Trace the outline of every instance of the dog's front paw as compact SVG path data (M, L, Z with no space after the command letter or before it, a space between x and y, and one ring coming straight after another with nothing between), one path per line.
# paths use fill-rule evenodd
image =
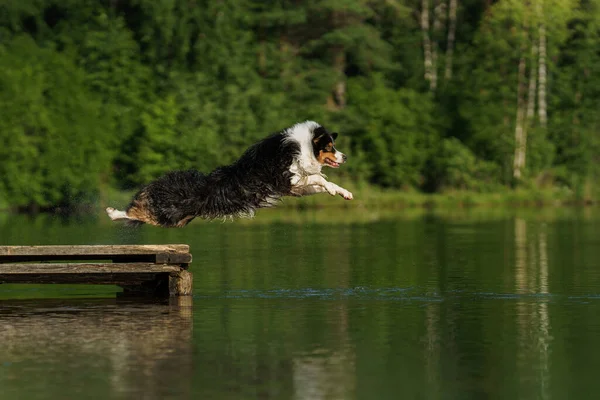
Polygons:
M343 188L340 194L344 199L348 200L352 200L353 198L353 194L350 192L344 189Z

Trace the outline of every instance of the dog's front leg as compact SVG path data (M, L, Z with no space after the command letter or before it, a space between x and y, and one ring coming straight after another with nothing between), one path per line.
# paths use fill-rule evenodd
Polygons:
M353 199L352 193L345 189L333 183L328 181L320 175L311 175L301 179L296 186L305 187L315 186L324 188L330 195L334 196L338 194L342 196L345 199L349 200ZM315 189L312 189L313 193L316 193Z
M292 188L291 192L295 195L300 197L305 196L321 193L327 192L327 191L323 186L317 185L311 185L307 186L297 186Z

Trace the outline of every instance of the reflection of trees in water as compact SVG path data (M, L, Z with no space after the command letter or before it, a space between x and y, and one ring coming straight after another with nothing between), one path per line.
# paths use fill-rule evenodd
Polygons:
M356 356L349 337L349 324L348 305L346 301L338 303L330 303L327 312L328 316L327 320L333 322L329 327L333 336L337 339L337 346L328 348L322 347L310 352L293 355L293 374L294 398L300 400L339 399L355 398L356 382ZM350 285L350 262L347 244L332 241L328 247L328 251L320 254L319 262L327 272L325 279L329 280L339 288L348 289Z
M294 388L294 398L300 400L339 399L355 398L355 360L354 353L347 348L343 348L337 351L317 350L312 353L294 356L293 370Z
M542 224L534 228L528 237L527 228L527 221L520 218L515 218L515 267L516 289L517 293L533 293L548 294L548 263L547 242L546 225Z
M346 302L332 307L327 311L331 316L330 320L337 322L334 333L338 340L336 348L321 348L302 354L296 354L293 358L293 374L294 398L300 400L339 399L355 398L356 382L356 356L350 341L348 329L348 308Z
M3 361L16 365L27 365L35 370L49 369L34 376L39 389L60 387L60 382L72 386L78 378L92 386L91 381L106 380L110 385L102 385L103 391L108 386L108 394L120 397L151 399L162 399L168 394L177 394L179 399L189 397L192 368L192 323L191 298L180 298L169 304L154 304L124 303L114 300L87 300L19 301L3 302L0 314L0 352ZM25 383L12 382L12 384L28 384L29 378L20 376L8 377L6 383L0 374L0 386L6 387L11 379Z
M539 365L539 396L544 399L549 398L550 364L550 358L552 337L548 305L548 298L543 297L538 299L525 298L518 301L517 306L517 336L518 365L523 368L529 370L532 364ZM515 219L515 288L517 293L548 295L549 291L547 239L546 224L533 226L528 236L527 229L528 222L520 218Z
M425 344L424 348L425 364L428 385L431 385L431 393L439 393L439 388L440 382L439 375L440 351L441 353L440 342L441 342L439 333L440 327L440 303L431 303L426 305L425 314Z

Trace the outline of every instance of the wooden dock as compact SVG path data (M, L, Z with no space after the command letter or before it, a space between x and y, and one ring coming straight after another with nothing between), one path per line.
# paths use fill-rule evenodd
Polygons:
M192 259L188 245L175 244L173 245L88 245L66 246L0 246L0 283L57 284L107 284L118 285L124 289L124 295L149 295L161 297L191 295L192 291L192 274L187 270Z

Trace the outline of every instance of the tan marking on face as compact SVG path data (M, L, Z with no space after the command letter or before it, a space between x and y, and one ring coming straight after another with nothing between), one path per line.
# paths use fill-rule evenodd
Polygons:
M331 143L328 143L324 150L320 150L317 159L320 164L325 164L325 159L328 158L332 161L334 162L336 161L336 157L334 153L333 152L333 143L329 142Z

